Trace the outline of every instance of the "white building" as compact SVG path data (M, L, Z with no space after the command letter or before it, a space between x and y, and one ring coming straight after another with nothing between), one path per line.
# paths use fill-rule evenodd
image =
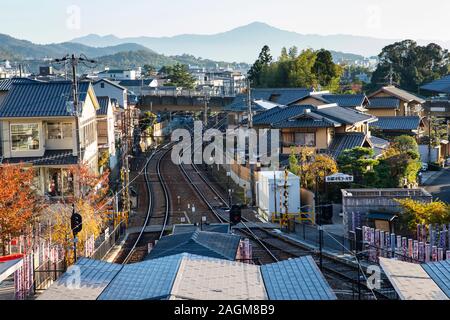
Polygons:
M138 71L129 69L125 70L119 69L107 69L97 74L100 79L106 79L118 81L125 80L133 80L137 79L138 75Z
M92 85L88 82L79 82L79 97L80 107L78 119L78 132L76 123L77 119L74 115L72 96L72 84L68 81L56 81L52 82L20 83L14 85L1 105L0 118L2 138L2 163L23 163L36 169L36 178L35 182L38 192L42 195L46 194L52 197L61 197L70 196L77 192L73 181L78 178L72 176L71 167L79 163L86 163L94 174L98 172L98 156L97 133L96 111L99 107Z
M116 150L115 123L115 110L116 100L112 100L108 97L97 97L99 104L99 108L97 111L97 122L98 144L98 148L100 153L107 152L109 155L109 168L113 169L117 166L118 162L118 158Z
M284 193L285 193L285 171L262 171L258 173L258 179L256 182L256 201L260 215L267 221L272 221L272 218L280 217L280 213L286 213L284 205L285 199ZM300 190L300 178L288 171L287 181L288 201L288 214L299 214L301 209Z
M127 89L112 81L106 79L102 79L93 83L94 90L97 97L106 96L117 101L119 105L122 109L128 109L127 93Z

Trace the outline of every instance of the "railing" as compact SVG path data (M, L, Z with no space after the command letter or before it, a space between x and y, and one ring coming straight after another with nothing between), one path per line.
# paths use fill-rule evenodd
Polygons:
M50 261L45 262L34 270L34 291L44 290L47 288L63 274L66 270L66 265L64 259L56 262L52 262Z
M126 227L124 222L122 222L109 234L104 234L96 240L96 248L94 252L90 258L98 260L103 260L120 238L121 236L125 234Z

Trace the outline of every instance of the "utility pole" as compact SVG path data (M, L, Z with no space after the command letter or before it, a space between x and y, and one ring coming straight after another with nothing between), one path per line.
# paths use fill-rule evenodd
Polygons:
M255 206L256 202L255 181L254 173L255 171L255 165L251 161L252 156L251 158L250 152L254 150L249 150L249 154L250 176L250 182L251 194L252 198L251 203L252 206ZM251 86L249 78L247 81L248 88L247 86L247 95L248 117L248 127L249 131L253 129L253 118L252 109L251 90ZM250 136L249 134L249 138L250 140ZM250 142L249 145L250 147Z
M70 62L72 69L72 86L73 108L73 114L75 117L75 132L76 132L75 136L77 148L77 162L79 166L82 162L82 158L81 137L80 139L81 134L79 120L80 111L79 108L79 97L77 75L77 67L79 63L89 63L93 64L97 62L88 58L82 54L80 57L76 57L73 53L72 55L67 55L63 58L53 60L57 63L64 63L66 67L66 62ZM79 191L81 197L81 185L79 185Z

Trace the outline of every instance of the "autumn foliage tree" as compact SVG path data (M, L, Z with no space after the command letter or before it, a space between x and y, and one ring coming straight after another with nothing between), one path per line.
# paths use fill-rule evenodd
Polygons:
M414 199L400 199L396 200L401 206L403 210L403 214L401 215L401 219L402 225L406 228L411 232L414 232L416 229L418 224L423 224L427 225L436 223L437 224L445 224L450 223L450 205L447 204L441 201L436 201L429 203L425 203L413 200Z
M78 240L77 247L82 253L88 238L92 236L96 238L100 235L105 226L108 217L107 212L111 207L110 200L107 196L109 191L108 180L109 171L99 175L94 172L85 164L72 166L69 170L75 181L75 195L71 198L66 200L64 206L53 207L46 210L47 216L46 218L52 220L52 230L47 233L49 237L51 233L52 242L66 247L73 246L73 236L70 224L70 219L72 212L72 205L74 205L76 211L83 217L83 229L81 233L77 235ZM66 255L66 260L70 265L73 261L71 255Z
M7 254L6 249L6 245L14 238L22 235L31 222L34 213L38 204L33 185L33 181L34 173L32 169L26 168L22 165L2 165L0 168L0 240L3 254Z

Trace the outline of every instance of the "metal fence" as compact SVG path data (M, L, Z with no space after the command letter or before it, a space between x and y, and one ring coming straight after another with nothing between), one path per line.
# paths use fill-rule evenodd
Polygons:
M125 234L126 226L124 222L122 222L110 233L106 232L96 240L95 246L96 248L94 252L90 258L98 260L103 260L120 238L121 236Z
M47 288L63 274L66 270L66 264L64 259L56 262L47 261L34 270L34 291L44 290Z

